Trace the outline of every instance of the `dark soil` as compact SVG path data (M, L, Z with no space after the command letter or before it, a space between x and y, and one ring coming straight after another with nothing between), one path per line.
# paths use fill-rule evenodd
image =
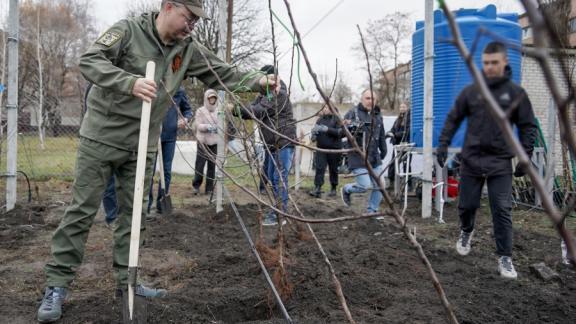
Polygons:
M207 206L206 196L199 196L179 205L173 215L149 223L145 245L141 251L141 279L152 286L167 288L170 293L166 299L149 301L148 323L284 323L264 277L230 206L216 216L213 206ZM515 281L502 280L497 273L489 213L485 203L479 212L477 233L474 238L472 253L465 258L456 254L454 247L458 232L455 204L446 206L444 218L448 224L439 224L433 219L421 220L419 201L413 199L406 214L441 281L460 323L576 323L576 271L560 264L560 242L543 213L516 209L514 213L514 260L520 278ZM446 323L446 315L426 270L416 253L392 219L311 225L334 267L354 318L358 323ZM0 217L0 323L34 323L36 310L44 287L43 265L49 260L50 237L63 213L63 206L46 205L21 207ZM296 323L345 323L346 319L338 301L332 280L318 248L302 228L292 223L285 226L285 263L292 294L284 301L289 314ZM61 323L119 323L121 316L120 302L114 296L114 282L111 269L112 232L104 226L102 215L98 215L88 240L85 260L72 287ZM301 194L295 194L306 217L329 218L351 213L336 199L313 199ZM235 192L235 197L246 202L238 207L253 239L273 249L277 243L277 227L263 229L264 236L260 238L257 217L259 208ZM544 282L530 272L529 265L543 261L559 273L561 280ZM357 204L365 204L361 197L354 197ZM271 276L278 268L270 267Z

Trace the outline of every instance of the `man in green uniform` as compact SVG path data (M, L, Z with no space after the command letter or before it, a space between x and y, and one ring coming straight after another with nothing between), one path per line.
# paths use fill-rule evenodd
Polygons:
M221 85L205 60L229 88L255 92L267 84L273 88L277 85L273 76L240 73L235 68L223 62L189 35L199 18L207 18L202 8L202 0L162 0L160 12L145 13L141 16L119 21L101 36L80 59L80 70L84 77L94 85L87 98L87 111L80 129L80 142L77 155L74 184L72 189L73 199L52 239L52 261L46 265L47 287L37 315L40 322L50 322L58 320L62 313L61 306L67 294L67 289L74 278L76 269L80 266L84 255L84 247L107 181L114 172L117 178L117 190L119 209L118 225L114 233L113 265L118 288L126 290L132 212L142 100L152 103L148 144L145 185L149 186L153 159L156 153L161 124L172 97L184 79L196 77L210 88L222 89ZM166 294L165 290L148 288L140 285L136 287L136 293L148 297L160 297ZM151 60L157 64L154 81L144 79L146 63ZM144 226L141 227L141 237L144 237Z

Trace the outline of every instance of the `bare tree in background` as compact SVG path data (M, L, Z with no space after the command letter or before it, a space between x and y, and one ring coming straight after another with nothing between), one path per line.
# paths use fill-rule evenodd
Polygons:
M378 76L376 82L376 92L380 95L382 107L386 109L395 110L400 101L399 94L400 82L397 82L398 74L397 67L402 63L409 62L409 58L411 42L411 36L413 29L411 15L405 12L393 12L395 13L385 15L384 18L373 21L369 20L364 28L366 45L369 54L369 58L374 69L373 73ZM357 44L353 48L360 58L364 58L364 51L361 44ZM393 73L385 73L390 70Z
M161 0L133 0L127 4L127 17L135 17L147 12L156 11L160 11Z
M570 25L570 20L572 16L571 9L571 0L541 0L539 7L543 14L550 18L549 31L550 35L556 35L557 42L562 49L571 48L570 37L572 33ZM557 51L554 64L563 65L565 69L569 69L567 84L573 84L576 67L576 58L567 51ZM574 191L571 169L572 168L570 155L567 144L563 142L561 145L564 175L566 186L570 191ZM569 96L573 95L573 87L566 87ZM572 105L572 110L576 113ZM576 120L576 116L572 117Z
M550 27L552 32L557 36L562 48L566 48L570 47L569 37L571 33L569 24L571 13L571 0L540 0L540 8L544 14L550 17L554 17L553 23Z
M333 96L332 96L334 101L338 104L350 103L352 99L352 91L350 87L344 80L344 75L339 75L338 80L334 88Z
M78 65L80 56L87 48L94 37L93 19L89 14L89 0L41 0L39 1L25 1L21 4L20 13L20 25L19 92L20 104L21 108L28 108L39 113L36 120L39 126L43 125L54 133L61 124L61 110L63 97L82 97L83 81L79 74ZM39 59L43 65L51 68L39 69ZM38 107L38 102L42 102L42 106ZM40 89L40 79L42 84Z
M256 6L254 1L246 0L236 0L234 3L234 9L232 35L232 64L237 65L243 68L254 68L260 66L262 54L270 52L271 42L269 37L269 33L264 30L265 24L258 24L258 18L261 14L261 8ZM210 19L201 19L194 29L194 37L202 44L211 50L216 53L220 45L226 39L220 39L219 26L218 0L203 0L204 10ZM144 12L148 12L154 10L159 10L161 0L134 0L128 4L128 17L136 16Z

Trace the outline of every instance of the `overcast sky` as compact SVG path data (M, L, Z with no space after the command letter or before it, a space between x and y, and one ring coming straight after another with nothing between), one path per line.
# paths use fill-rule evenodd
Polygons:
M311 60L312 65L317 74L323 74L334 77L336 59L338 59L339 68L346 81L355 93L361 90L368 82L368 75L363 71L364 63L350 48L359 40L356 24L364 27L367 21L381 18L387 14L399 11L412 13L413 22L424 19L424 0L402 0L398 1L366 0L294 0L290 1L297 26L302 34L308 32L324 15L337 6L303 41L305 47ZM94 14L98 20L101 31L125 16L127 4L134 0L99 0L93 2ZM509 0L447 0L448 5L454 10L460 8L479 8L491 3L496 4L502 12L518 12L522 9L517 1ZM291 41L286 31L276 24L275 29L279 39L279 53L289 51L291 47ZM301 68L302 79L306 89L306 94L294 93L299 97L308 96L314 93L314 87L303 62ZM290 25L283 0L272 0L272 8L286 24ZM290 60L290 55L285 55L280 62L280 74L289 74ZM263 23L268 23L267 8L268 0L252 0L258 5L263 6ZM272 60L271 55L267 59Z

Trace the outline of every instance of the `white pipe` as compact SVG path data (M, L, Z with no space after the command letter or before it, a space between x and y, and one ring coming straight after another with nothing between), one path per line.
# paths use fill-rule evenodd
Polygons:
M422 217L427 218L431 217L432 211L432 199L431 201L433 156L432 151L433 127L433 82L434 78L433 74L434 60L434 27L433 4L433 0L426 0L425 5L425 33L424 56L424 128L423 149L424 161L422 183Z

